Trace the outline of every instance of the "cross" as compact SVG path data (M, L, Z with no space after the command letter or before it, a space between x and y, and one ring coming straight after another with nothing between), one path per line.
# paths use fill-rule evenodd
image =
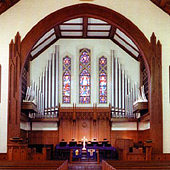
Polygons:
M85 135L83 139L82 138L83 142L83 149L81 150L86 150L85 145L85 141L87 141L87 138L86 140Z

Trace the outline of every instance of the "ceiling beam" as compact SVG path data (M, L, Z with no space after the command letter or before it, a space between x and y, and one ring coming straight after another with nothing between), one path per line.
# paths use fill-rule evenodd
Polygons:
M128 42L119 35L117 33L116 36L117 36L129 46L134 50L139 53L139 50L138 50L134 47Z
M166 7L165 6L167 2L167 0L161 0L160 2L160 6L162 7Z
M32 51L39 47L41 45L54 35L56 34L54 33L52 34L46 38L40 43L32 48Z
M115 28L112 24L109 35L110 40L112 38L113 38L116 32L116 26Z
M0 15L14 5L19 1L21 0L0 0Z
M86 38L87 37L88 23L88 18L87 17L83 17L83 38Z
M59 25L58 25L55 27L54 28L56 36L56 37L60 38L61 37L61 33Z
M139 60L138 57L136 57L133 53L128 50L122 45L117 41L113 39L110 39L121 48L132 57L136 60L138 61ZM138 54L138 56L139 56L139 55Z
M108 36L99 36L101 37L97 36L87 36L86 39L108 39ZM81 36L63 36L60 38L68 39L72 39L70 38L75 39L83 39L83 37Z
M48 44L42 49L33 56L30 57L30 60L32 60L39 56L39 55L52 45L59 39L58 37L52 41ZM30 54L31 56L31 53Z
M170 1L168 0L149 0L152 2L160 8L165 12L170 15Z

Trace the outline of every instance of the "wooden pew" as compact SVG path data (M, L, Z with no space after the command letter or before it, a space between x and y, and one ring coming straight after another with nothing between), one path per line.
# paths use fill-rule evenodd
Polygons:
M0 169L6 169L4 170L13 169L25 169L29 170L33 169L36 170L34 169L45 170L45 169L52 170L68 170L68 160L64 161L4 161L0 162Z
M113 170L119 170L128 169L139 170L137 169L142 170L147 170L145 169L150 170L155 169L159 170L164 169L170 169L170 161L132 161L134 162L130 161L114 161L109 160L107 161L102 161L102 170L112 170L112 169L108 169L112 167L113 169Z

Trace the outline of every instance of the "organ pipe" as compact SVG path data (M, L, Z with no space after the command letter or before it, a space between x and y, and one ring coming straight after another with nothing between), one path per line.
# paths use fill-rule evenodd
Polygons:
M133 83L129 76L123 68L122 64L120 62L119 58L118 58L114 56L114 52L112 49L111 53L112 63L112 94L112 100L111 104L112 104L111 110L112 114L112 118L132 118L134 117L133 112L133 104L137 97L136 98L137 94L136 90L137 88L137 83Z
M56 46L55 49L55 53L52 53L51 56L50 60L48 60L47 66L46 66L44 71L43 71L41 76L39 78L39 85L38 87L34 81L33 80L32 87L30 87L30 89L32 88L33 93L34 91L35 97L35 103L37 106L38 112L39 113L34 116L37 117L57 117L58 115L58 109L59 101L58 96L59 86L58 82L59 74L59 46Z

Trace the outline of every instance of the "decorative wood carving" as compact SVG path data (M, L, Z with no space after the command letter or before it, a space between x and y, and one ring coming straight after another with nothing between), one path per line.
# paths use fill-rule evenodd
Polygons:
M12 39L9 47L9 88L8 107L8 122L9 120L8 129L8 143L11 143L9 139L15 137L19 137L20 135L20 113L21 109L20 96L21 91L20 88L20 75L21 71L20 64L20 54L21 48L20 50L21 44L21 38L19 32L18 32L15 37L15 43Z
M156 37L154 33L153 33L151 37L151 47L152 51L151 62L151 78L152 76L151 83L151 108L150 127L150 131L151 139L153 140L154 146L153 151L156 153L162 153L163 151L163 124L162 111L163 113L162 106L162 51L160 41L156 42Z
M98 109L96 106L87 108L83 108L75 107L73 104L73 108L69 107L71 108L59 108L59 119L71 119L75 121L77 119L93 119L95 121L98 119L106 119L110 120L111 118L110 107L106 108L102 107L98 107Z

